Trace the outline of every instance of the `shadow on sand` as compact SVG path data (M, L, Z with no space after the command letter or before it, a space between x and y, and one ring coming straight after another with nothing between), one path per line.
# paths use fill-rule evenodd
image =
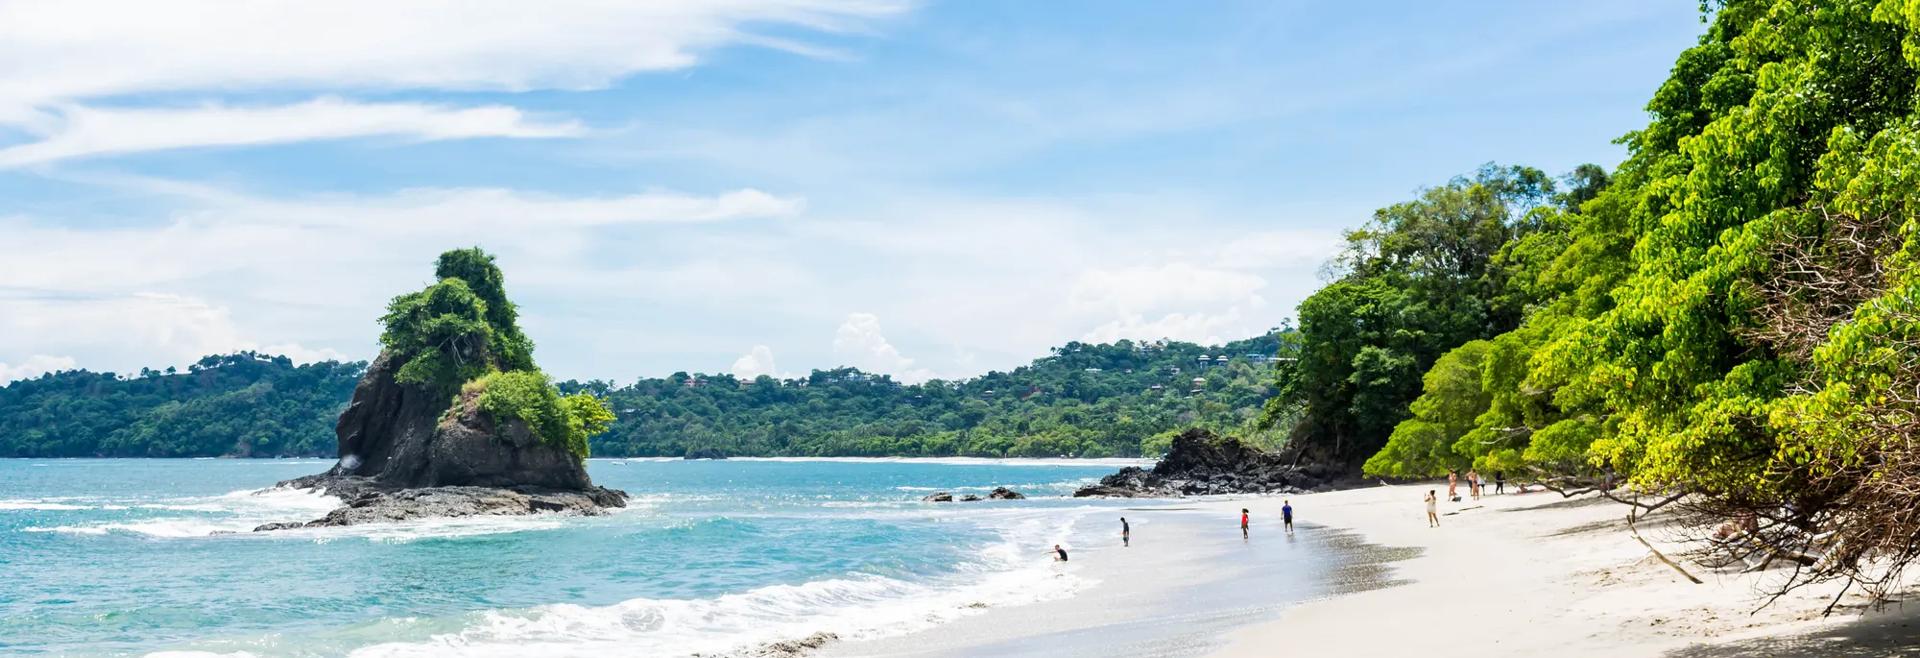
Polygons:
M1669 653L1666 658L1727 658L1761 656L1777 658L1876 658L1920 656L1920 604L1909 603L1905 605L1897 604L1877 613L1872 613L1838 627L1805 635L1754 639L1720 644L1692 646Z

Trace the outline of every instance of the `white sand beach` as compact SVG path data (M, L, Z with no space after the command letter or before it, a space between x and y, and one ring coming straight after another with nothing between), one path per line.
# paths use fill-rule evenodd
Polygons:
M1838 584L1803 588L1760 610L1764 590L1783 576L1780 570L1740 575L1684 564L1704 584L1693 584L1656 559L1626 531L1624 506L1594 496L1566 499L1550 491L1441 504L1441 528L1426 528L1420 501L1426 486L1396 486L1322 494L1295 501L1303 518L1355 530L1374 543L1422 548L1422 556L1394 565L1410 584L1312 602L1283 610L1276 620L1238 631L1229 645L1215 654L1223 658L1249 658L1301 651L1338 656L1433 656L1537 655L1702 658L1713 656L1920 656L1913 642L1920 605L1865 607L1863 597L1851 593L1830 617L1819 614L1839 590ZM1683 549L1674 534L1642 525L1642 535L1673 557ZM1271 515L1279 501L1260 500L1248 505Z
M1105 546L1077 551L1071 575L1091 582L1073 599L991 610L928 631L897 638L831 645L828 656L1203 656L1247 658L1293 655L1342 656L1545 656L1691 658L1746 656L1920 656L1912 640L1920 629L1920 605L1866 607L1861 596L1850 593L1832 616L1820 616L1839 586L1806 587L1760 610L1764 589L1781 571L1741 574L1685 565L1705 583L1695 585L1655 559L1625 530L1626 507L1591 495L1569 499L1544 490L1440 504L1441 528L1426 527L1421 496L1436 485L1389 486L1291 497L1301 527L1290 540L1279 529L1280 497L1141 503L1164 511L1132 511L1136 546L1126 550ZM1673 534L1643 522L1641 535L1677 557ZM1236 526L1240 507L1253 509L1253 537L1242 541Z

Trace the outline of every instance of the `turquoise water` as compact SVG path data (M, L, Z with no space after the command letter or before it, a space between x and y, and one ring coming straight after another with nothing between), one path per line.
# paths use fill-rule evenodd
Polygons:
M243 532L262 522L317 518L337 501L307 493L269 489L277 481L327 468L323 460L0 460L0 655L61 655L439 656L604 655L670 656L731 650L828 630L856 638L899 634L939 623L974 604L1016 604L1072 595L1075 579L1058 577L1034 552L1085 538L1087 516L1099 514L1103 534L1109 503L1056 497L1115 469L1119 462L929 460L765 461L592 460L594 481L632 493L631 508L611 516L470 519L254 534ZM1035 500L936 505L917 502L931 490L983 493L999 484L1036 496Z

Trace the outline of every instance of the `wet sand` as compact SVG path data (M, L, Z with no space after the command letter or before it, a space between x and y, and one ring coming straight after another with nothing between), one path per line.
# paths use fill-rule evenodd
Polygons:
M1071 548L1072 562L1054 565L1062 577L1082 579L1082 589L1073 598L991 610L922 632L893 638L831 645L817 655L841 658L984 656L1011 657L1150 657L1201 656L1224 647L1235 629L1270 619L1285 607L1307 601L1396 585L1390 563L1417 555L1418 550L1386 548L1365 543L1356 533L1318 524L1298 524L1293 535L1285 535L1278 520L1256 520L1251 537L1243 539L1238 528L1238 510L1246 500L1181 501L1115 512L1133 522L1133 547L1121 548L1116 517L1110 539Z
M1806 587L1755 613L1780 571L1745 574L1688 567L1706 583L1694 585L1655 559L1625 530L1625 507L1594 496L1569 499L1544 491L1440 503L1441 528L1427 528L1421 496L1443 484L1380 487L1291 497L1300 523L1292 538L1280 532L1278 497L1173 501L1123 512L1134 524L1135 547L1121 550L1116 531L1108 544L1073 547L1074 562L1058 566L1062 576L1087 580L1076 597L992 610L918 633L888 639L831 644L818 655L841 658L997 656L1266 658L1281 655L1467 657L1540 655L1637 658L1712 658L1754 656L1871 658L1920 655L1920 603L1871 609L1860 595L1849 594L1833 617L1819 615L1839 585ZM1642 535L1672 556L1687 550L1678 533L1643 523ZM1253 509L1253 537L1242 541L1237 525L1239 508Z

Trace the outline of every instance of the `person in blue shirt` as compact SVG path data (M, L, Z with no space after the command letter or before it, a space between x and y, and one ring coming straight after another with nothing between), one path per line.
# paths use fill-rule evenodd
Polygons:
M1282 514L1286 533L1291 534L1293 531L1293 509L1288 501L1283 500Z

